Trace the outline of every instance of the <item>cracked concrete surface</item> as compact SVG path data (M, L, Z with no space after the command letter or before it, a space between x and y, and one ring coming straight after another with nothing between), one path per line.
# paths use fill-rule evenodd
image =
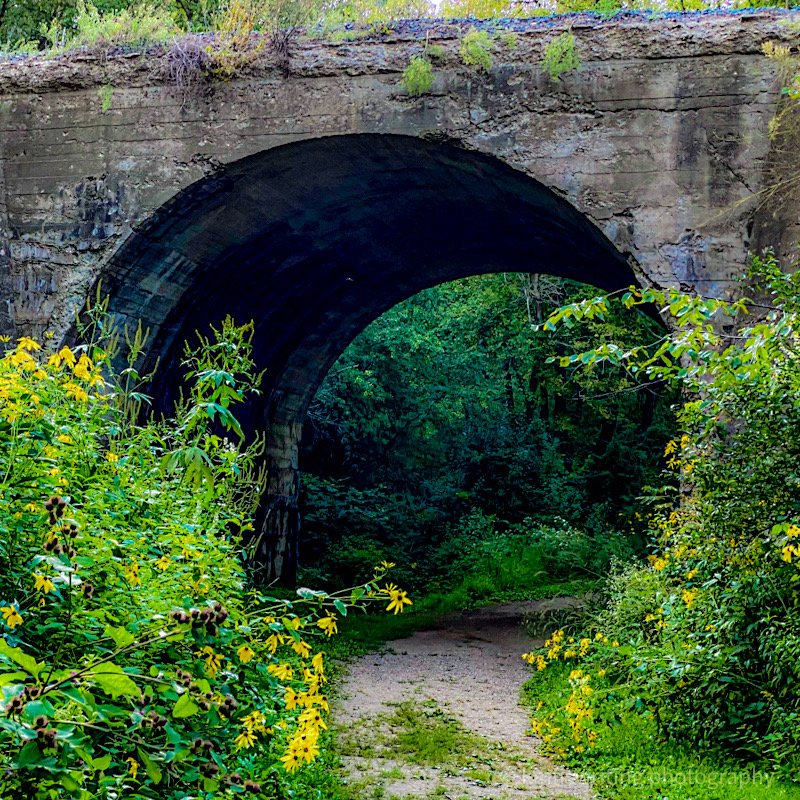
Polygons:
M0 299L0 334L64 332L93 284L131 231L182 190L201 179L212 180L231 163L264 150L322 136L387 133L447 141L494 156L553 189L598 226L633 264L643 282L698 288L704 294L733 294L752 240L788 253L798 233L796 202L787 213L757 207L767 164L774 154L767 132L779 95L776 66L760 52L763 41L792 44L795 13L770 9L737 14L675 15L656 20L632 14L604 21L594 17L493 21L491 26L518 34L513 48L495 41L488 75L465 66L458 56L460 30L439 21L397 23L391 30L340 43L309 39L295 43L288 77L266 52L235 81L203 84L189 97L158 75L161 55L80 53L49 59L0 60ZM443 48L430 94L410 99L400 87L401 74L427 35ZM552 82L539 66L546 43L569 26L582 66ZM97 89L112 85L111 106L105 112ZM169 294L169 278L158 285ZM605 224L624 217L625 224Z

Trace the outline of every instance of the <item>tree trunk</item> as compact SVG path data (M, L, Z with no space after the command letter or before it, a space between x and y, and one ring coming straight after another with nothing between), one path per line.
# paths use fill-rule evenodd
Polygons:
M277 583L286 586L295 586L298 558L298 539L300 523L298 507L299 474L298 451L303 425L299 423L273 423L268 424L266 448L266 456L269 469L267 486L260 513L259 538L257 550L254 556L257 576L267 585Z

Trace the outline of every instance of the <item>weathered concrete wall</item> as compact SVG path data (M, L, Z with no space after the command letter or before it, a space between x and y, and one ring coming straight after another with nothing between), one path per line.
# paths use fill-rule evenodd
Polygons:
M557 191L596 223L622 252L632 254L642 277L663 284L695 286L705 293L724 293L744 264L769 145L767 129L779 92L774 65L760 53L764 40L788 42L793 33L784 23L800 14L774 12L654 19L534 21L506 23L520 32L515 48L496 44L491 74L481 74L461 64L454 27L431 22L426 32L445 49L431 94L409 99L400 87L401 72L423 46L425 27L405 25L390 33L337 44L302 40L296 45L288 77L264 55L240 79L207 85L187 96L158 76L159 58L79 56L0 62L0 294L10 302L0 307L2 332L65 330L75 309L131 227L143 221L176 193L222 165L278 145L321 136L373 132L448 139L497 157ZM554 83L538 67L546 43L570 24L583 66ZM110 108L104 113L99 88L113 86Z

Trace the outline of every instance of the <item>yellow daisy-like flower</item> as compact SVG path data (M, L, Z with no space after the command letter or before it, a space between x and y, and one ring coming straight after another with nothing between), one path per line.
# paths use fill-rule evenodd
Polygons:
M32 573L35 580L34 591L41 591L45 594L56 591L54 585L48 576L43 575L40 573L36 572Z
M65 384L66 396L69 398L73 398L78 401L83 402L88 401L88 394L78 385L73 382L69 382Z
M241 662L245 664L249 663L253 658L255 656L255 652L247 645L241 645L237 651L237 655Z
M72 439L69 435L65 434L62 434L57 437L57 441L64 444L72 444Z
M86 380L90 378L91 374L91 370L93 366L91 361L86 354L82 354L77 363L73 368L73 373L78 379Z
M237 751L243 749L248 749L253 747L257 741L257 736L252 730L244 730L235 738L234 743Z
M66 363L68 367L72 368L76 363L76 357L69 347L65 346L59 351L48 358L48 365L60 368L62 363Z
M338 630L336 617L330 615L317 620L316 625L329 637L330 637L337 633Z
M271 664L266 667L269 673L279 680L291 680L293 676L293 668L288 664Z
M292 773L301 767L302 762L298 754L292 750L288 750L280 759L283 763L284 768L287 772Z
M41 347L40 344L33 339L29 337L22 337L18 339L18 347L23 350L30 351L36 351L42 348Z
M318 652L312 657L311 664L315 671L319 674L324 674L323 659L324 655L322 652Z
M398 613L403 613L405 605L412 605L412 601L408 597L405 591L396 590L390 593L390 601L386 609L387 612L393 610L395 615Z
M247 730L263 733L266 733L266 729L264 724L266 720L265 716L257 709L244 717L241 721L242 726Z
M2 613L3 620L9 628L13 630L18 625L23 624L23 618L19 613L15 605L12 605L4 607L0 607L0 613Z
M209 677L214 678L221 668L224 658L221 654L217 654L210 646L207 645L200 650L194 653L199 657L205 657L204 670Z
M129 769L128 773L131 777L132 780L136 780L139 764L134 758L130 757L125 760L129 765Z
M125 578L131 586L141 586L142 582L139 573L140 567L138 563L134 562L125 568Z
M303 658L307 658L310 654L311 650L310 646L303 640L293 641L291 645L292 649L299 655Z
M155 567L159 570L163 572L167 569L170 563L169 559L166 555L162 555L155 563Z
M300 698L300 694L296 693L291 687L287 687L284 696L284 703L286 710L291 711L298 707Z

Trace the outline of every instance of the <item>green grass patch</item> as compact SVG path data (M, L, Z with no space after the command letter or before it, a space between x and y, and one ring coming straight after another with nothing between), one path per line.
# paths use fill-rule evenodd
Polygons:
M384 742L394 757L419 766L459 768L475 762L475 755L486 745L481 738L471 733L459 722L444 711L433 701L418 703L408 701L396 706L395 712L385 720L389 730Z
M599 796L608 800L745 800L800 800L800 785L782 780L773 772L752 764L744 764L714 753L703 753L675 743L661 741L653 718L619 708L620 724L599 728L596 746L582 755L563 759L566 765L591 780ZM522 688L523 703L534 707L543 702L542 713L564 708L571 693L568 677L571 665L551 663L545 671L535 673Z

